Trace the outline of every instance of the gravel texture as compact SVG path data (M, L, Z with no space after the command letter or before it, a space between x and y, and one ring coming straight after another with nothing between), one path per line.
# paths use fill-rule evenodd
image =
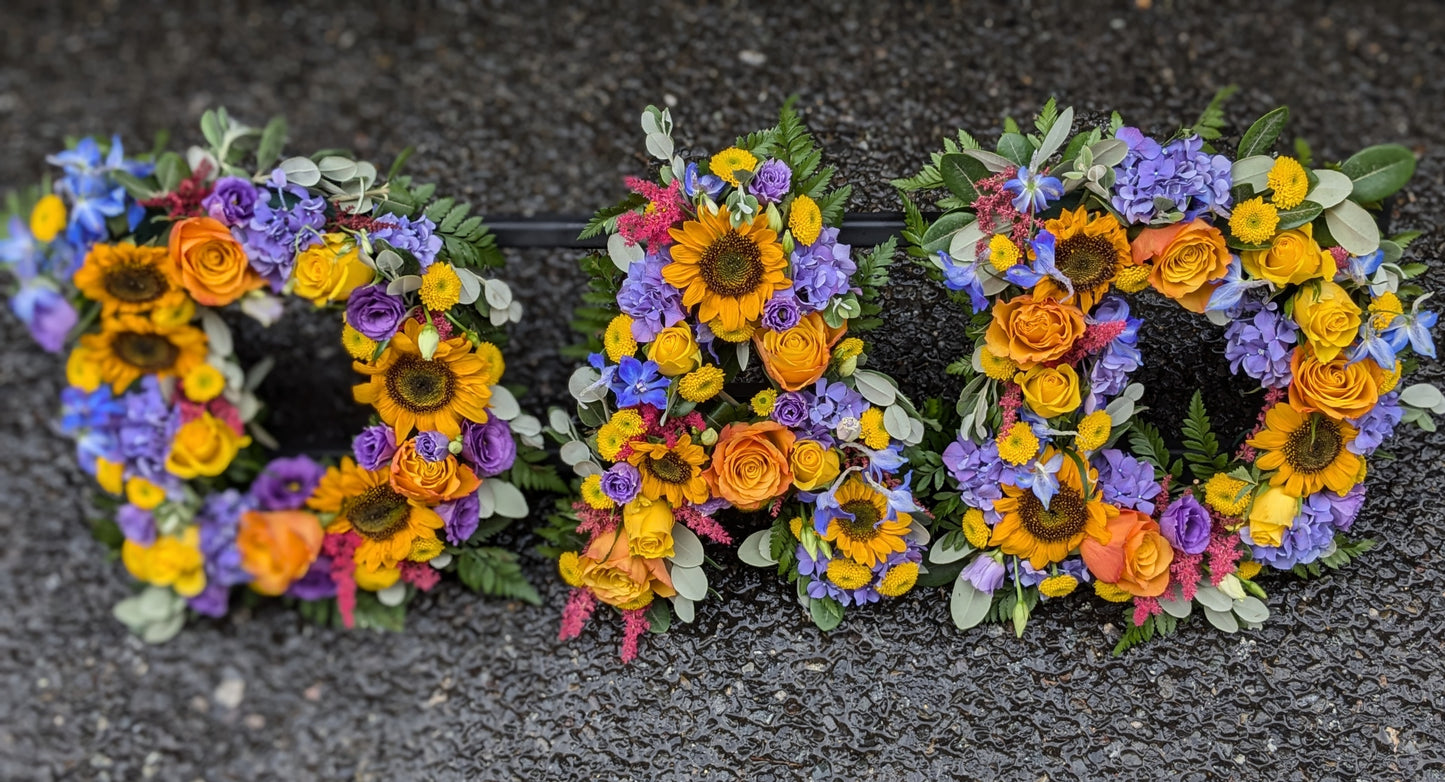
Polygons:
M1440 655L1444 529L1438 484L1445 436L1408 432L1393 447L1400 461L1378 469L1359 529L1382 541L1363 561L1325 580L1273 580L1267 628L1226 637L1198 624L1117 660L1108 655L1121 626L1117 611L1077 601L1043 608L1023 641L995 626L960 635L949 623L943 590L925 590L881 609L856 612L831 636L818 634L775 580L729 564L696 625L648 641L631 667L617 664L618 627L602 621L570 645L554 641L562 589L535 555L526 567L549 601L545 608L479 600L452 584L415 603L405 635L320 631L274 605L191 626L171 644L150 648L129 637L108 611L130 586L86 533L90 486L47 421L62 383L62 362L35 349L9 317L0 319L0 627L0 777L7 779L1026 779L1445 779L1445 656ZM0 189L33 181L66 134L115 131L138 147L162 127L191 138L201 109L217 103L254 122L284 111L296 150L345 145L381 161L416 143L413 171L497 214L588 211L621 195L621 175L642 170L636 114L649 101L672 104L681 141L713 148L770 119L793 91L865 211L898 208L886 180L910 172L958 125L988 136L1007 112L1024 117L1051 93L1080 110L1119 110L1145 128L1191 123L1217 86L1241 83L1229 115L1241 124L1284 102L1321 159L1338 159L1367 144L1400 140L1424 152L1417 178L1399 201L1394 226L1426 231L1411 254L1434 261L1441 251L1445 17L1432 2L1356 3L1114 3L922 4L798 2L704 8L682 3L425 3L337 12L312 2L209 4L199 10L159 2L63 4L10 0L0 10ZM507 275L529 310L509 353L510 378L531 385L537 409L565 394L566 315L582 282L568 252L510 252ZM291 447L342 443L356 413L344 401L349 377L323 319L297 311L294 328L259 336L250 349L282 352L276 424L328 422ZM943 373L960 313L918 273L900 270L876 354L914 396L957 391ZM1196 383L1227 419L1238 397L1204 326L1157 309L1146 350L1156 413L1174 421ZM1436 363L1420 379L1443 381ZM1426 285L1445 289L1438 267Z

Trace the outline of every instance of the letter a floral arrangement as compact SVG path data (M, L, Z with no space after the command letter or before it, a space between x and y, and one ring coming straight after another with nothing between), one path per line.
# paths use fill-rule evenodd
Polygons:
M1020 635L1038 602L1076 598L1083 585L1105 601L1128 603L1127 628L1115 651L1173 630L1197 612L1225 633L1266 621L1265 592L1256 580L1265 567L1306 576L1342 566L1371 544L1347 535L1365 499L1367 460L1403 421L1434 430L1430 413L1445 414L1445 400L1434 386L1402 383L1420 357L1435 358L1427 293L1408 281L1426 269L1401 257L1414 232L1382 239L1373 213L1413 175L1412 152L1395 145L1369 147L1340 164L1312 167L1304 145L1292 156L1271 154L1289 111L1273 110L1248 128L1231 157L1213 149L1223 127L1222 92L1196 125L1161 141L1113 119L1075 131L1072 111L1047 103L1028 134L1010 120L992 152L962 131L918 176L894 183L906 192L935 191L943 215L931 223L908 201L911 249L975 315L961 340L973 350L951 368L967 381L956 406L961 422L955 441L916 458L915 489L934 504L942 533L929 554L934 576L954 572L951 615L961 630L986 620L1011 621ZM1135 417L1149 398L1129 377L1143 362L1131 300L1158 295L1223 327L1220 347L1234 373L1257 383L1258 423L1248 432L1215 433L1197 390L1182 425L1182 456L1174 455L1158 428Z
M738 139L735 145L699 162L676 154L669 112L651 107L641 116L648 152L662 163L656 181L628 178L631 197L597 214L583 237L608 233L608 253L583 260L591 282L578 323L597 351L570 381L582 430L560 409L551 414L550 429L580 479L579 495L546 528L563 579L574 588L565 610L560 637L577 636L599 601L620 610L624 623L622 658L632 660L642 633L666 631L674 616L688 623L709 591L702 540L731 545L739 528L768 524L739 543L739 558L795 582L798 598L820 629L838 626L846 609L904 595L916 584L928 535L904 475L903 448L923 440L924 423L890 378L866 369L865 342L853 335L877 324L877 299L894 252L892 241L856 258L838 234L850 188L829 189L833 172L789 104L776 127Z
M49 159L61 174L24 198L14 197L0 259L19 285L10 304L45 350L70 352L59 428L75 440L80 463L114 499L97 529L144 589L116 606L115 615L148 641L163 641L178 632L190 611L215 618L227 613L235 586L257 595L287 597L318 622L400 629L407 601L453 570L473 589L536 601L511 552L476 545L528 511L521 489L561 483L540 462L541 421L521 413L513 393L502 386L501 326L521 316L506 284L482 276L503 263L489 232L469 208L396 174L405 156L384 179L373 165L336 152L280 160L286 125L275 119L262 130L245 127L218 109L201 118L205 146L129 159L117 137L107 145L88 137ZM353 455L322 462L305 455L267 458L276 441L261 426L264 408L256 393L272 361L241 367L227 322L246 315L269 327L281 318L285 298L299 298L339 314L341 342L365 381L354 388L355 401L374 407L376 422L356 436Z

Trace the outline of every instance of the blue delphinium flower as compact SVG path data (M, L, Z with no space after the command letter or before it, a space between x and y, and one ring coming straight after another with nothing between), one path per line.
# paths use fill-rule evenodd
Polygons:
M1056 453L1048 460L1033 459L1021 466L1006 465L1001 477L1003 482L1018 488L1031 490L1046 509L1050 506L1052 499L1059 487L1058 473L1063 464L1064 457L1063 453Z
M946 251L939 251L938 255L942 264L943 282L948 289L955 291L965 291L970 299L970 306L974 312L982 312L988 307L988 300L984 293L981 279L979 275L981 261L977 258L961 263L955 263L953 258Z
M1421 311L1420 306L1431 294L1427 294L1415 300L1410 313L1397 317L1383 334L1397 354L1408 344L1415 353L1430 358L1436 358L1436 348L1430 331L1438 322L1438 314L1429 310Z
M1015 177L1005 182L1003 188L1014 195L1013 207L1020 212L1035 213L1045 211L1051 201L1055 201L1063 196L1063 184L1058 178L1041 174L1036 171L1031 173L1027 166L1020 166L1017 170Z
M119 135L113 136L107 155L102 159L99 144L91 137L84 138L73 148L47 157L47 162L63 168L64 174L56 184L56 191L69 205L69 223L65 234L71 243L83 248L108 236L107 219L124 215L129 229L133 231L144 217L144 209L113 179L112 172L123 171L138 176L148 175L152 166L126 160Z
M665 409L668 404L667 395L668 379L660 375L657 363L652 361L640 361L634 357L626 356L618 364L611 386L619 407L633 407L645 404L651 405L659 409Z
M1264 279L1255 279L1249 280L1244 278L1240 258L1236 255L1231 255L1231 261L1225 277L1217 282L1214 290L1206 306L1207 311L1225 313L1233 317L1245 301L1245 296L1251 289L1269 285L1269 281Z
M1142 319L1131 317L1128 302L1121 297L1110 294L1105 296L1096 307L1092 315L1085 318L1092 323L1108 323L1122 320L1126 323L1123 329L1096 357L1090 370L1089 402L1093 410L1104 406L1108 398L1119 395L1127 385L1130 374L1142 366L1143 356L1137 346L1139 329L1142 324Z
M722 179L714 175L705 173L700 174L698 164L695 162L687 164L682 181L683 190L687 197L695 199L701 192L714 200L721 194L725 184Z
M1337 272L1336 279L1347 279L1362 287L1371 286L1371 280L1384 262L1384 250L1377 250L1365 256L1348 256L1344 267Z
M1395 346L1382 333L1376 329L1370 320L1362 324L1360 331L1361 339L1348 351L1349 359L1347 363L1352 364L1370 357L1379 367L1387 372L1393 371L1397 359Z
M1290 362L1297 339L1297 329L1290 319L1284 316L1274 302L1267 302L1251 318L1232 322L1226 329L1225 357L1229 360L1233 374L1242 372L1268 388L1283 388L1288 386L1292 377Z

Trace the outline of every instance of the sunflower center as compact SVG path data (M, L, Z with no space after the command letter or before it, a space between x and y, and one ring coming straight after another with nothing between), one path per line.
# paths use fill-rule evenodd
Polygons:
M158 268L149 264L124 263L110 268L104 276L103 284L106 291L110 296L122 302L136 304L146 303L155 300L167 292L169 286L164 276Z
M841 505L842 510L853 515L853 519L840 518L839 521L849 537L855 540L866 541L871 539L877 535L878 531L875 525L882 517L877 507L867 499L857 499L846 502Z
M760 249L754 241L730 230L713 241L702 254L699 264L701 275L709 290L720 296L737 297L755 290L763 278L764 272Z
M669 451L660 458L649 457L646 463L648 471L654 476L665 483L674 484L684 483L692 477L692 466L674 451Z
M1290 434L1284 448L1285 459L1295 471L1305 473L1317 473L1323 471L1335 461L1343 447L1343 440L1337 423L1318 413L1313 413L1308 422Z
M1035 539L1050 543L1068 541L1083 531L1088 518L1085 502L1077 490L1067 486L1060 486L1047 509L1032 492L1023 496L1020 508L1020 517L1023 528Z
M1056 264L1060 271L1071 280L1076 289L1088 290L1108 282L1114 271L1117 261L1114 245L1103 238L1079 234L1061 241L1056 252Z
M447 365L438 361L426 361L417 356L403 355L386 372L385 380L388 393L397 403L411 412L431 412L445 408L452 400L456 379L455 375Z
M407 526L410 510L407 499L387 485L373 486L356 497L349 498L343 505L341 511L358 533L372 540L385 540Z
M144 372L156 372L168 369L174 365L180 353L179 349L164 335L133 332L118 332L112 339L112 350L122 360Z

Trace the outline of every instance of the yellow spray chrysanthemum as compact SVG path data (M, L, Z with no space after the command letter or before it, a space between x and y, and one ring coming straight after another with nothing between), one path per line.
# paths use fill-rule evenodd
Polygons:
M603 335L604 350L611 361L618 362L624 357L634 355L638 347L638 343L633 336L632 331L633 318L626 314L619 314L611 320Z
M128 502L145 510L153 510L166 500L166 491L140 476L131 478L125 482L125 494Z
M1276 207L1265 202L1261 196L1236 205L1229 222L1230 229L1234 236L1242 242L1253 245L1262 245L1268 243L1273 237L1279 222L1278 213Z
M1038 587L1041 594L1046 597L1051 598L1063 597L1072 593L1078 586L1078 579L1068 573L1061 573L1049 577L1040 582Z
M712 398L722 391L726 373L719 367L712 365L705 365L683 376L679 384L679 393L685 400L697 403L704 402Z
M628 408L619 410L612 415L608 422L628 437L638 436L644 433L645 427L641 414L635 409Z
M1371 315L1370 323L1376 331L1383 331L1389 327L1395 319L1403 314L1403 306L1397 295L1390 291L1385 291L1371 301L1368 310Z
M963 534L968 543L975 548L985 548L992 531L985 519L983 511L977 508L969 508L965 513L961 522L961 526Z
M37 241L44 243L51 242L65 228L67 220L67 211L63 201L60 197L54 194L47 194L38 201L31 213L29 223L30 232Z
M994 234L989 241L988 259L993 268L1002 274L1018 263L1021 257L1021 253L1018 247L1009 236L1002 234Z
M589 507L600 510L611 510L615 505L614 501L605 494L601 487L601 474L592 474L583 479L580 490L580 494L583 500Z
M1205 484L1205 502L1209 507L1226 516L1239 517L1246 511L1252 495L1246 491L1247 484L1243 481L1221 472L1213 475Z
M1274 163L1267 177L1267 186L1272 191L1271 202L1280 209L1292 209L1304 201L1309 188L1308 175L1303 166L1293 157L1279 157Z
M997 437L997 441L1000 457L1009 463L1017 466L1026 463L1037 454L1039 447L1039 439L1026 422L1017 421Z
M411 550L406 559L413 562L428 562L442 553L445 549L445 544L439 539L435 537L418 537L413 540Z
M756 167L758 162L756 157L746 150L735 147L731 147L714 154L709 162L710 172L734 187L738 187L740 183L735 172L740 170L748 172L752 172Z
M777 401L778 394L775 389L769 388L759 392L752 397L750 404L751 408L755 415L762 416L766 416L770 415Z
M1395 389L1402 377L1403 369L1401 361L1397 360L1394 365L1393 369L1389 372L1383 375L1378 386L1378 394L1383 395L1389 393Z
M1152 267L1147 264L1125 266L1118 270L1116 276L1114 284L1116 288L1125 293L1137 293L1147 288Z
M1131 601L1133 597L1131 593L1120 588L1115 585L1101 581L1095 579L1094 584L1094 591L1097 596L1109 602L1120 603Z
M576 588L582 585L580 569L580 558L577 552L568 551L562 553L558 560L558 569L559 575L564 582L570 586Z
M602 457L609 461L616 461L621 451L627 444L632 436L626 434L618 427L609 422L598 429L597 436L597 450Z
M860 416L860 438L870 449L879 450L887 447L890 437L884 425L884 413L880 408L871 406Z
M95 464L95 477L99 486L108 493L114 495L120 495L123 491L123 477L124 467L123 463L113 462L102 457L97 457Z
M450 264L435 262L423 274L419 297L428 310L444 312L449 310L460 302L461 280Z
M801 517L795 517L789 521L789 529L794 539L801 540L804 521Z
M861 339L854 337L850 337L841 341L833 351L833 358L835 362L841 362L861 356L865 347L865 343Z
M822 219L821 212L815 201L805 194L796 196L790 208L789 221L788 225L794 239L799 245L806 246L811 245L817 240L822 228Z
M1018 370L1018 364L1008 357L1001 357L984 348L979 352L980 364L985 375L992 379L1002 382L1012 380Z
M207 363L197 365L187 372L182 379L182 388L186 397L192 401L202 403L208 402L214 399L224 391L226 383L225 378L219 370Z
M847 558L834 558L829 562L826 572L827 579L836 586L846 590L853 590L861 588L872 580L872 572L870 568Z
M919 572L919 564L912 562L904 562L894 566L884 573L876 587L879 594L885 597L899 597L911 590L917 583Z
M1112 421L1108 413L1102 409L1088 414L1080 420L1075 441L1075 447L1082 451L1093 451L1102 447L1107 441L1111 433Z
M1262 569L1261 563L1255 560L1251 560L1239 563L1235 575L1241 579L1250 580L1257 576Z
M351 357L359 361L370 361L375 355L377 343L357 330L348 323L343 325L341 340L344 348Z

